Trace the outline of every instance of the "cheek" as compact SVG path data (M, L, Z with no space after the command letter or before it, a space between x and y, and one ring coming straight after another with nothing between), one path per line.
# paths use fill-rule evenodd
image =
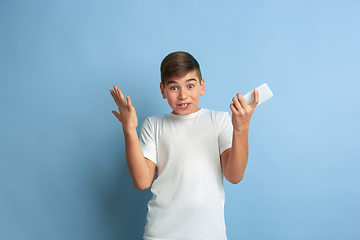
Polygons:
M200 97L200 95L201 91L195 91L192 93L192 97L196 99Z
M174 94L167 94L167 98L169 102L174 102L176 97L175 98Z

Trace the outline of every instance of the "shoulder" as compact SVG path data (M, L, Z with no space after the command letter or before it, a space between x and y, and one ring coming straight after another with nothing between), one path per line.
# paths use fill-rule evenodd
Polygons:
M162 116L164 117L159 117L155 116L147 117L144 121L142 125L142 128L154 128L159 125L160 125L168 118L167 115Z
M227 112L222 111L206 110L206 112L205 113L209 115L212 122L216 129L219 129L220 132L224 130L224 129L228 129L231 130L232 126L232 122L230 114Z
M151 117L147 117L144 122L156 122L160 120L162 118L154 116L149 116Z
M227 112L210 110L206 109L203 109L202 113L203 117L201 118L203 122L204 121L210 121L215 128L220 129L224 128L225 127L231 127L232 125L231 121L231 117L229 113Z
M230 118L230 114L228 112L218 111L211 110L205 109L203 109L203 114L209 116L215 120L221 120Z

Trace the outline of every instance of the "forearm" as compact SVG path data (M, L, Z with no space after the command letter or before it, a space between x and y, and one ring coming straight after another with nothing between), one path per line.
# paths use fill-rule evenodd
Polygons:
M224 175L228 181L235 184L239 182L243 179L248 160L248 127L239 131L234 130L233 134L232 147L227 161L225 170Z
M136 129L129 131L124 130L126 158L128 169L132 179L133 185L137 188L141 190L147 189L152 184L153 176L147 163L147 161L144 157L139 141Z
M112 112L115 116L122 124L125 140L125 146L126 158L128 169L135 187L141 190L147 189L151 185L153 178L156 166L152 163L147 162L151 162L145 159L141 148L136 130L138 123L138 121L135 109L131 103L130 97L128 96L125 98L123 94L119 88L114 85L114 90L110 90L110 92L119 109L119 112L113 110Z
M225 156L221 159L223 167L224 175L228 181L235 184L241 181L243 178L247 164L248 158L248 137L250 122L251 117L259 101L259 94L257 90L254 90L254 99L250 105L247 104L243 96L239 93L233 98L233 102L230 106L232 113L233 134L232 147L230 151L229 156ZM223 164L223 161L227 163Z

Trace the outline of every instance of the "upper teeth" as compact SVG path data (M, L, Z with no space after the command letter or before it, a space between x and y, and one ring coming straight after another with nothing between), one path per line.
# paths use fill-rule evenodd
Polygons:
M181 104L180 106L184 107L188 105L186 104Z

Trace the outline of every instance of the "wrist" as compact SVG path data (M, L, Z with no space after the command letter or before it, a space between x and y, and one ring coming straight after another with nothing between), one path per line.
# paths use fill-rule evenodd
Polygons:
M124 135L131 135L136 134L137 136L137 133L136 128L132 128L126 127L123 126L123 131Z
M245 134L247 135L249 131L249 125L246 125L244 124L239 127L235 127L234 125L233 130L234 134L239 134L243 135Z

